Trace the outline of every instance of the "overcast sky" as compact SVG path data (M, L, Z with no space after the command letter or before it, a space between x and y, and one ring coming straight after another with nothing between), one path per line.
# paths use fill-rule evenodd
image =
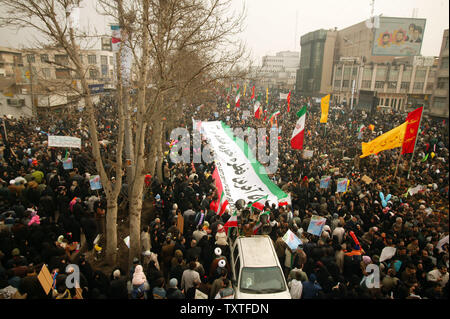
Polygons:
M300 37L304 34L319 29L331 29L335 27L342 29L365 20L369 18L371 13L371 0L233 0L233 8L240 9L245 3L246 11L245 30L241 37L250 51L256 63L260 64L262 55L272 55L280 51L300 51ZM375 0L374 14L393 17L412 17L414 8L418 9L417 17L426 19L425 33L421 53L425 56L435 56L439 54L444 29L449 29L449 0ZM92 8L93 0L85 0L81 16L81 23L84 27L89 23L96 26L99 32L108 32L108 18L97 16ZM6 29L0 29L0 46L17 47L29 44L32 39L29 32L18 32Z

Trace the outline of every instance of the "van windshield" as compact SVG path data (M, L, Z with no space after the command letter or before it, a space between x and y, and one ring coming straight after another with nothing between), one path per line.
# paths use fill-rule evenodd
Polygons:
M256 268L244 267L241 272L240 289L241 292L248 293L262 294L282 292L286 290L285 283L283 277L283 275L278 267L260 267Z

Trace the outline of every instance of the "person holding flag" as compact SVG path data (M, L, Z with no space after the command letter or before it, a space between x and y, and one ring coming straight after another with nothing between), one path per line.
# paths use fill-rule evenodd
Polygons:
M307 109L306 105L304 105L301 110L296 114L299 118L297 122L291 138L291 145L292 149L303 149L304 132L305 126L306 113Z
M260 99L261 101L261 94L259 94L257 99L254 105L254 114L255 118L260 119L263 112L262 111L261 104Z

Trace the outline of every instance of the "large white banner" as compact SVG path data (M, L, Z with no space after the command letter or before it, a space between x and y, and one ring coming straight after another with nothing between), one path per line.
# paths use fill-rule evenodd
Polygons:
M232 209L234 209L234 203L239 199L245 200L246 204L254 201L264 196L268 195L267 199L271 205L273 203L278 206L279 199L286 198L288 195L284 192L268 178L264 168L256 159L249 149L247 156L244 151L249 146L243 141L239 139L239 143L234 142L232 130L219 121L212 122L202 122L203 133L207 139L209 146L214 153L214 160L223 185L223 189L226 197Z
M61 147L80 148L81 150L81 139L76 137L66 136L53 136L49 135L48 138L48 146L51 147Z

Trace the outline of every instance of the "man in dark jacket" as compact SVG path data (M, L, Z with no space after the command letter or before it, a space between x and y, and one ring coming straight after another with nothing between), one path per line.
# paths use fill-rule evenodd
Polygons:
M174 278L172 278L169 282L168 284L167 295L166 294L167 299L185 299L185 297L183 293L177 288L178 280Z

